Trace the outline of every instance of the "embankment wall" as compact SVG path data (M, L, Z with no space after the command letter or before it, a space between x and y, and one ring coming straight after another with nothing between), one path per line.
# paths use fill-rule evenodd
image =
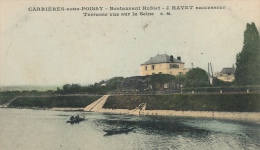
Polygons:
M222 93L220 94L184 94L162 95L115 95L109 96L103 108L108 109L128 109L130 110L135 108L141 103L146 103L146 110L164 110L187 111L208 111L231 112L260 112L260 93Z
M34 107L43 108L64 107L75 108L83 108L90 104L101 97L102 96L53 96L49 97L18 97L17 99L10 103L11 104L7 107L23 107L30 108Z

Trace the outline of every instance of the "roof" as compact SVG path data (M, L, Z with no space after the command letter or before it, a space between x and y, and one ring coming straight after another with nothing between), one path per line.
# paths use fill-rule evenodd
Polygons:
M183 62L177 59L173 58L173 62L171 62L170 57L169 55L165 54L159 54L154 57L151 57L151 59L147 61L140 65L156 64L161 63L181 63L185 64Z
M234 67L232 68L223 68L221 71L221 73L226 74L234 74L235 72L235 68Z

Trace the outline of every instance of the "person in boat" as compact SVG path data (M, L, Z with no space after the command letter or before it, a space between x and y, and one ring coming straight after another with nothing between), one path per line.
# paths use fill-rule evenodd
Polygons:
M77 121L79 119L79 115L78 114L75 118Z
M75 118L76 117L72 116L71 115L70 120L74 120Z

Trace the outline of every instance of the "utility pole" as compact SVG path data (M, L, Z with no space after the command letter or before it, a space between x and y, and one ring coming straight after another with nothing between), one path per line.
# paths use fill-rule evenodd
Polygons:
M212 62L208 63L208 73L209 81L212 86L213 83L213 71L211 63Z

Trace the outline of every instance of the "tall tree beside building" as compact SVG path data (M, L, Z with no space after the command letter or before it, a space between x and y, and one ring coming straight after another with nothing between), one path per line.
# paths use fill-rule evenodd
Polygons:
M254 23L250 23L252 24L247 24L246 29L244 33L244 43L243 48L241 52L237 54L236 59L236 65L235 80L237 84L242 85L255 85L260 84L260 44L259 33Z

